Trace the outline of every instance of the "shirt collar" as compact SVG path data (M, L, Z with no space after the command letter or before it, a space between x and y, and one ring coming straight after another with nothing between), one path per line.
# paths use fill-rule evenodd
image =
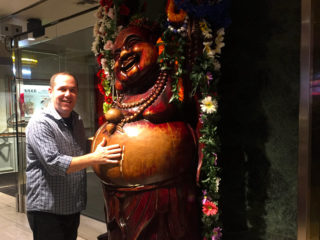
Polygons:
M63 118L61 116L54 107L53 104L54 103L50 103L47 108L46 107L45 113L50 115L52 116L57 120L62 120ZM71 117L74 118L77 114L73 111L71 113Z

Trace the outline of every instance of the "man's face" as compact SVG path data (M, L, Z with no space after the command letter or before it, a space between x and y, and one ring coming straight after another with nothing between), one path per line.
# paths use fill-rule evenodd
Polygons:
M142 31L136 27L130 27L120 32L115 42L113 51L114 55L115 62L114 71L116 78L116 82L115 86L117 90L123 90L124 86L129 86L136 83L141 84L145 81L145 77L154 67L157 62L158 53L156 45L148 40L148 36Z
M61 117L66 118L70 116L70 114L75 106L77 98L78 92L78 88L76 82L76 81L72 76L68 75L59 75L55 78L54 85L49 88L49 92L51 95L51 100L56 110L60 115Z

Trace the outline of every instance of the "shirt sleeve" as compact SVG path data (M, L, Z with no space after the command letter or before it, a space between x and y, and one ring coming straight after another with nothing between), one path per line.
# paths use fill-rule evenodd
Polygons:
M64 155L60 153L56 141L59 140L55 138L52 128L49 123L40 121L32 121L28 126L26 130L26 138L28 161L32 164L41 164L43 168L45 168L50 175L61 175L63 176L67 174L66 172L72 160L72 156Z

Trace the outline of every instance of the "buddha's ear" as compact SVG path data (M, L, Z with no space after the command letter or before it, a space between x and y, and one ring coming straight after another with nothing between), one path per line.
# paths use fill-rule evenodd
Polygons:
M116 80L115 83L115 89L118 91L123 91L123 84L118 80Z

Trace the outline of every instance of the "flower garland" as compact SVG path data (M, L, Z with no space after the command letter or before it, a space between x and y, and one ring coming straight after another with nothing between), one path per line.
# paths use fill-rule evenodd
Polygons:
M95 38L92 44L92 51L95 55L98 63L101 68L97 74L99 80L98 87L99 91L104 95L105 100L103 104L103 110L105 114L110 108L112 104L114 96L114 92L113 87L115 79L113 73L114 61L112 53L113 44L118 33L121 30L122 26L116 26L116 9L114 4L112 0L100 0L100 6L97 11L96 16L97 20L93 30L93 34Z
M169 102L181 103L184 99L183 75L185 74L185 70L183 68L185 61L185 53L187 30L188 17L185 11L181 10L177 13L175 11L175 7L174 0L169 0L167 6L167 29L163 33L162 37L158 40L157 44L159 49L159 54L158 61L161 70L172 71L173 69L174 73L172 76L172 96Z
M218 116L217 111L218 107L217 86L217 82L220 77L220 66L219 57L224 46L224 28L214 30L203 16L198 21L202 36L203 50L195 59L193 65L190 76L192 87L191 95L197 95L202 99L200 102L200 113L199 144L201 149L201 153L199 157L201 175L200 184L203 191L202 210L203 240L219 240L222 235L222 229L219 222L219 210L218 206L219 194L218 192L220 179L218 176L219 168L217 165L217 154L219 151L219 143L217 131ZM186 61L185 56L185 49L187 41L186 36L186 28L189 12L201 16L196 10L203 10L203 6L197 7L192 6L192 12L190 8L178 9L174 0L169 0L167 7L167 27L162 36L158 41L159 53L159 62L161 69L174 71L172 85L172 96L170 100L177 103L182 102L184 98L183 91L183 77L186 72L183 68ZM218 2L214 5L211 5L211 10L217 4L222 2ZM184 1L184 6L187 6L188 1Z
M218 107L217 86L217 82L220 77L220 68L219 57L221 53L221 49L224 45L223 41L224 29L222 28L215 32L215 38L213 38L213 31L209 24L203 18L199 23L203 38L203 54L197 58L196 62L200 64L195 64L192 70L191 77L193 85L193 94L199 89L203 98L200 105L201 109L201 125L199 142L202 147L202 153L201 158L202 166L201 173L202 171L201 185L203 189L203 214L202 218L204 239L210 239L217 240L221 238L222 234L222 230L219 224L219 213L218 209L219 191L218 193L220 179L218 175L220 169L217 165L217 154L219 151L219 140L217 132L217 126L219 118L217 112ZM206 206L208 205L215 211L206 211Z

